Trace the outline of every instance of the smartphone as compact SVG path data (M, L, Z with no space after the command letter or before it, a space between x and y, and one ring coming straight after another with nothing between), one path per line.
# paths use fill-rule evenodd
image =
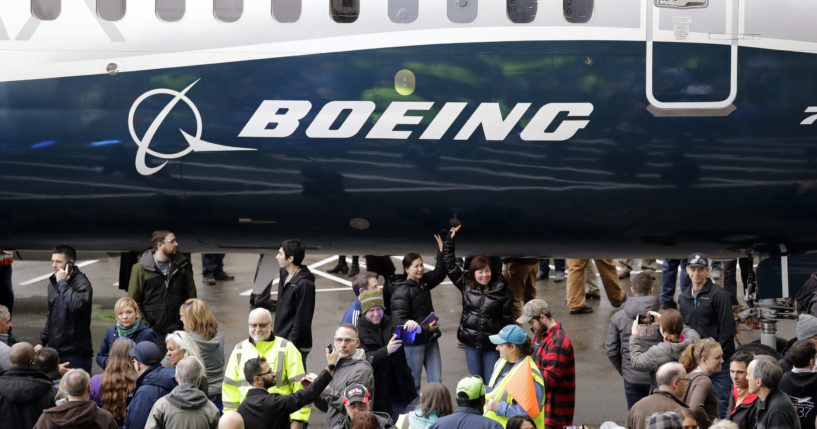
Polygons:
M643 325L652 324L656 321L654 315L650 314L639 314L637 317L638 321L637 324Z
M334 347L332 343L328 344L326 348L327 348L327 349L330 353L334 351Z
M73 272L75 267L73 266L75 265L70 262L67 262L65 266L65 270L69 275Z

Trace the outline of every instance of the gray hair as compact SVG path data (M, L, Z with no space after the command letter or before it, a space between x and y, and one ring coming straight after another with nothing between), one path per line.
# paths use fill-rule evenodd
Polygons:
M197 357L191 356L186 356L177 363L175 374L179 384L190 384L194 385L198 384L203 372L203 365Z
M4 305L0 305L0 320L2 320L6 314L8 314L10 319L10 310Z
M173 341L177 348L185 350L185 356L190 356L199 357L201 356L199 348L194 339L185 331L178 330L171 333L166 336L165 342Z
M670 386L675 379L685 378L686 372L683 365L678 362L668 362L659 367L656 373L656 384L659 386Z
M82 369L70 369L63 377L63 384L68 395L74 397L84 397L88 394L88 390L90 382L90 377L88 373Z
M708 429L739 429L738 424L732 421L725 419L718 419L713 422Z
M771 356L763 355L758 355L753 360L755 366L752 374L754 378L762 380L763 386L773 390L776 389L782 376L783 372L779 362Z

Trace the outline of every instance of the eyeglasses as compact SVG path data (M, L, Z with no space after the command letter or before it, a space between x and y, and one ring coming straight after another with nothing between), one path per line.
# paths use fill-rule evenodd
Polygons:
M677 378L678 381L682 381L687 382L690 380L687 378Z
M336 342L340 342L348 344L358 341L356 337L334 337L334 341Z
M264 376L272 373L272 371L270 368L268 371L257 375L257 376L262 377Z
M253 329L262 328L267 328L270 324L272 322L269 322L265 323L248 323L248 326Z
M168 243L177 243L177 240L175 239L171 240L163 240L163 242Z

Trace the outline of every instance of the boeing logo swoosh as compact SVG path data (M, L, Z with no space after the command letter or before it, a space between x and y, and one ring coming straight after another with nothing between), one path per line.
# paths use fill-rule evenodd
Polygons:
M146 166L146 158L148 154L154 157L168 160L180 158L192 152L252 151L258 149L250 148L234 147L208 142L201 139L202 129L201 115L193 102L185 94L200 80L196 80L180 92L164 88L155 89L144 93L134 101L129 113L129 129L131 137L138 147L135 160L135 168L141 175L151 175L162 169L168 163L166 161L155 167ZM189 145L185 150L171 154L166 154L154 151L149 146L158 128L180 100L187 104L193 113L196 121L196 129L195 134L191 135L183 130L178 129ZM164 94L173 96L172 100L160 111L141 138L136 133L134 127L134 115L139 105L145 100L157 94Z

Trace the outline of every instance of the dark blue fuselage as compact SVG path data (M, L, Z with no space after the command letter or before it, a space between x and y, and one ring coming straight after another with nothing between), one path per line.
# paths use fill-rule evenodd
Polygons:
M152 229L173 228L188 250L210 246L241 247L276 247L284 238L299 237L312 247L334 246L374 253L397 253L433 244L431 236L456 216L469 232L464 252L549 255L686 254L693 248L715 251L787 244L791 250L814 248L817 235L817 150L814 127L801 125L806 107L817 104L814 75L817 55L746 48L739 49L738 90L734 113L716 117L658 117L649 112L645 91L645 46L637 42L511 42L410 47L291 57L96 76L0 83L0 166L1 248L47 249L64 240L84 249L117 250L144 248ZM140 175L133 166L137 148L128 131L128 112L138 96L159 87L179 91L200 79L186 95L201 113L202 139L219 144L258 149L250 152L193 152L173 161L151 176ZM654 93L661 101L720 100L729 93L729 55L727 46L656 44ZM538 108L547 103L593 103L588 124L567 141L525 141L518 135ZM309 138L304 131L325 103L341 100L372 100L378 107L355 137L338 139ZM238 138L239 133L263 100L309 100L313 107L289 138ZM504 141L487 141L480 127L468 140L453 140L479 103L499 103L505 116L518 103L533 103ZM392 101L433 101L419 125L401 125L396 129L413 131L407 140L365 139L377 118ZM189 147L179 130L193 134L197 125L189 106L179 102L156 131L149 149L170 154ZM440 140L423 140L419 137L445 102L469 103ZM134 130L141 137L172 96L158 95L142 102L134 117ZM399 95L393 86L396 71L412 70L417 86L411 95ZM151 167L163 160L147 157Z

